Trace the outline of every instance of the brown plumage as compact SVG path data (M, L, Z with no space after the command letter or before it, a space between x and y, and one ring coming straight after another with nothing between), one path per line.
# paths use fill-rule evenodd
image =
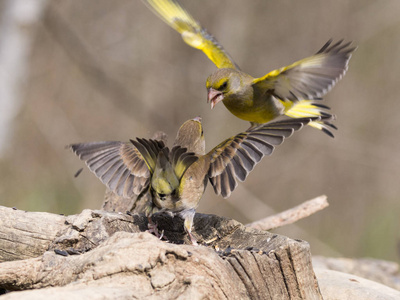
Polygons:
M119 142L100 142L69 145L70 147L98 178L112 191L121 196L139 195L150 190L152 200L148 204L146 213L149 217L153 214L159 212L165 212L182 217L185 221L184 226L193 244L197 243L191 233L195 211L206 187L208 180L213 185L215 193L224 197L229 197L231 193L236 187L239 181L244 181L257 163L266 155L270 155L276 146L281 144L285 139L311 122L328 120L317 117L285 120L264 124L250 129L225 140L204 155L204 137L200 117L185 122L179 129L174 145L171 150L161 141L136 138L127 143Z

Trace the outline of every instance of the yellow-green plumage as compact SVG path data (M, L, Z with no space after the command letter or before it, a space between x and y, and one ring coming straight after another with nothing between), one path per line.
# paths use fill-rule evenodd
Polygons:
M147 0L143 2L171 27L181 34L183 40L190 46L203 51L212 62L219 68L236 68L235 64L229 56L212 35L208 34L206 30L184 9L180 6L178 2L169 0Z
M183 40L189 45L204 52L207 56L219 69L208 77L206 85L208 92L208 99L212 108L217 104L222 101L229 111L237 117L250 122L254 126L268 122L280 116L284 115L294 118L316 116L314 115L327 116L329 108L314 101L319 100L328 92L345 73L348 67L348 62L355 48L351 48L349 43L338 42L334 44L330 40L314 55L298 61L287 66L274 70L259 78L255 78L241 71L219 43L175 0L143 0L148 6L153 11L163 20L182 35ZM333 136L329 129L336 128L332 124L321 121L317 121L308 124Z
M165 212L182 217L185 221L185 228L194 244L196 242L191 232L195 211L209 180L217 194L227 198L236 187L239 181L244 181L256 164L266 155L272 154L275 146L279 145L294 132L313 121L328 121L328 117L322 118L312 118L292 119L269 123L254 127L225 140L205 154L205 143L200 117L185 122L179 129L174 145L170 151L162 141L142 139L138 138L127 143L119 142L97 142L71 145L70 147L88 167L110 190L118 195L127 197L144 193L149 191L151 196L146 213L150 218L152 214L159 212Z
M168 158L165 155L161 150L157 157L156 166L153 173L151 181L151 186L157 194L164 195L168 195L170 194L179 187L179 174L174 169ZM179 173L183 173L182 167L179 167Z

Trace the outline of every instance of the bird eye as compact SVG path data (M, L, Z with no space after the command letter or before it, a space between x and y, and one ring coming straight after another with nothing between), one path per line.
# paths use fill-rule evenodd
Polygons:
M161 200L165 200L166 198L166 194L159 193L158 195Z
M226 80L220 87L221 90L226 89L228 84L228 83Z

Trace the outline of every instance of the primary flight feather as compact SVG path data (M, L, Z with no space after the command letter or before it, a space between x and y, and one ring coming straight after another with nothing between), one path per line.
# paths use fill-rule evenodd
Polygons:
M320 100L346 72L348 67L348 62L355 48L350 46L351 42L345 43L341 40L335 43L330 40L314 55L296 62L288 66L274 70L259 78L255 78L246 73L242 72L216 39L211 35L175 0L143 0L152 11L179 33L187 44L204 52L207 56L219 69L208 77L206 84L208 92L208 100L212 108L217 104L222 101L229 111L237 117L250 122L254 126L268 122L280 116L285 115L294 118L321 116L327 116L329 107L318 103L313 100ZM308 124L333 136L329 128L336 128L328 122L320 121L314 121Z
M311 122L322 121L327 118L316 117L284 120L261 125L254 127L225 140L205 154L205 142L200 118L188 120L180 127L173 147L169 149L162 141L138 138L129 142L101 142L74 144L69 146L78 157L85 162L89 169L113 192L122 197L138 196L144 193L150 193L150 200L145 213L148 217L157 212L167 212L174 215L178 215L184 219L184 226L193 244L197 243L191 233L195 211L209 180L217 194L227 198L236 187L239 181L244 181L253 168L264 156L272 154L274 148L295 132Z

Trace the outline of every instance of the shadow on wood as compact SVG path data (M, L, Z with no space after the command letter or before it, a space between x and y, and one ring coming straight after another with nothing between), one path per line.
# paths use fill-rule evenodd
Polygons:
M81 214L68 217L48 214L26 212L0 207L0 219L8 223L8 240L0 239L1 260L15 260L1 263L0 274L1 289L14 290L36 289L32 291L10 293L5 297L23 299L56 296L62 299L85 295L86 299L93 299L101 295L107 297L128 297L145 298L150 296L161 299L175 298L250 299L322 299L312 267L308 243L246 227L236 221L212 215L196 214L194 222L194 232L201 246L192 246L186 236L180 218L173 219L167 215L155 215L153 220L164 233L169 242L163 241L146 232L147 220L144 215L115 213L102 211L84 210ZM13 244L28 243L35 244L39 239L42 251L29 253L30 259L20 251L11 255ZM31 224L31 230L18 226L22 218ZM43 231L40 240L37 236L45 226L53 230ZM49 220L53 220L53 226L49 226Z

